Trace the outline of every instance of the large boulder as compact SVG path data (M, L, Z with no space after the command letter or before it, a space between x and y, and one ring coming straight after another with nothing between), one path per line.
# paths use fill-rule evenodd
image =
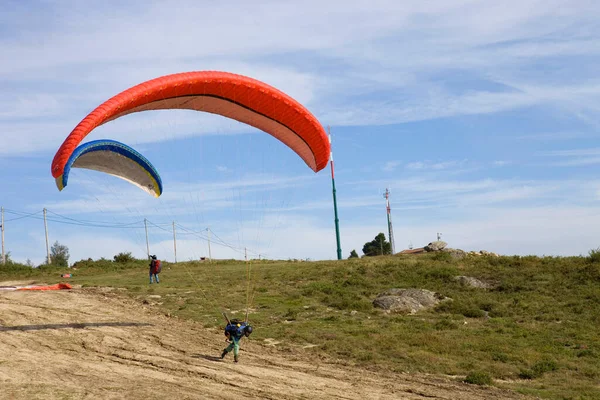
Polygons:
M489 283L485 282L473 277L465 276L457 276L453 278L456 281L460 284L464 286L468 286L476 288L486 289L490 289L494 286Z
M462 259L466 257L467 256L467 252L464 252L466 251L460 249L448 248L446 247L441 251L449 253L453 258L458 259Z
M435 241L428 244L428 245L424 247L425 251L429 252L440 251L446 247L447 245L447 243L443 241Z
M393 288L379 294L373 301L374 307L380 308L390 312L405 313L413 314L421 310L428 309L434 307L442 301L450 299L443 296L438 293L423 289L407 288L409 289Z

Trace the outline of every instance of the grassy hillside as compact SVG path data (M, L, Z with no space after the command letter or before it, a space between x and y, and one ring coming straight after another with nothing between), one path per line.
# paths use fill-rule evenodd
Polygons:
M87 286L109 286L127 288L123 292L179 317L199 320L209 327L223 326L223 319L219 312L226 310L230 316L244 317L248 287L251 299L250 322L256 327L251 340L275 339L281 352L303 347L303 351L332 356L370 368L437 373L455 375L472 383L488 383L551 399L599 399L600 394L600 262L593 257L554 258L550 257L470 257L459 261L443 254L346 260L339 262L226 262L165 264L159 285L148 285L146 261L121 264L107 261L81 262L75 271L48 269L33 271L20 268L6 269L0 272L0 279L33 278L53 283L61 280L59 275L64 272L74 273L71 283ZM378 293L393 287L430 289L454 300L441 304L435 309L413 315L387 314L372 307L372 301ZM466 275L497 283L496 289L486 290L463 287L452 279L458 275Z

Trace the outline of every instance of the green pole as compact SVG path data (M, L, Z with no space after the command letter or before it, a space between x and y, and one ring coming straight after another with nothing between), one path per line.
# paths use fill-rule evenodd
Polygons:
M334 173L334 165L332 151L330 154L330 162L332 182L332 188L334 208L335 222L336 235L337 249L337 259L340 260L342 259L342 253L340 241L339 224L338 212L337 207L336 193ZM330 129L328 126L329 140L331 146L331 138Z

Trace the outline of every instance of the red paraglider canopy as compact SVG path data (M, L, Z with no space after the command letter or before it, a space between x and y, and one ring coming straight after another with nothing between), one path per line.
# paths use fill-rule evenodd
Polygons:
M82 140L95 128L107 122L128 114L142 111L166 109L188 109L213 113L234 119L264 131L274 136L298 154L313 171L318 172L326 166L330 155L330 145L326 132L315 116L293 98L277 89L255 79L231 73L214 71L198 71L173 74L153 79L130 88L116 95L99 106L83 119L68 136L56 153L51 167L54 178L60 177L69 158Z

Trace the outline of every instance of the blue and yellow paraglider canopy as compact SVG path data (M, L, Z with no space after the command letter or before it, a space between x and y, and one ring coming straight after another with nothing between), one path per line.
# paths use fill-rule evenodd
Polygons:
M161 179L157 171L145 157L127 145L113 140L102 139L85 143L76 148L69 158L65 166L63 175L57 179L57 185L60 191L67 186L70 168L81 168L103 172L117 177L134 184L155 197L159 197L163 190Z

